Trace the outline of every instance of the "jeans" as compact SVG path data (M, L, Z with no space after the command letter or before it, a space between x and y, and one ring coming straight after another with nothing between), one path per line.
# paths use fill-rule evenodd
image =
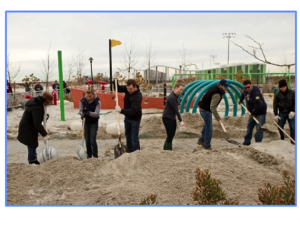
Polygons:
M176 120L169 119L165 118L162 118L163 123L165 127L167 134L166 144L167 143L172 143L172 141L175 135L176 131L177 123L176 125Z
M131 120L125 117L124 121L125 127L126 144L129 152L133 152L137 150L140 150L140 146L139 137L138 138L139 133L140 119L139 121Z
M201 132L201 136L198 139L199 142L204 142L204 147L207 148L211 148L211 142L213 130L212 119L212 113L209 111L204 111L200 110L200 114L203 119L204 119L204 123L203 128Z
M251 144L252 134L253 136L253 130L256 125L255 142L262 142L263 138L263 132L260 128L260 127L250 115L248 121L247 126L247 130L246 134L244 138L244 143L242 144L249 145ZM264 115L256 115L255 117L259 122L261 126L265 123L266 115L267 114L262 114Z
M85 123L84 129L85 129L84 135L86 143L87 153L87 157L90 158L93 156L93 157L98 158L98 148L97 144L96 139L98 128L98 121L95 123Z
M28 160L33 160L37 159L36 154L36 148L27 146L28 148Z
M283 130L284 128L284 126L286 122L287 119L289 124L290 130L290 135L293 140L295 140L295 117L294 115L293 119L289 119L288 114L290 113L287 113L279 112L279 117L282 118L278 120L278 124ZM278 128L280 134L281 140L284 140L284 133Z

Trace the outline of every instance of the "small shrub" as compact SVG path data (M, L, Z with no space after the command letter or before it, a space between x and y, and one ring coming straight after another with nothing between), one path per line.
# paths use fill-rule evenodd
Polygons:
M264 189L260 188L259 190L258 188L258 195L260 202L264 205L295 205L295 180L291 180L289 173L286 171L283 172L284 185L282 186L272 186L270 183L264 184Z
M142 201L138 204L141 205L156 205L158 204L157 199L157 195L155 194L151 194L151 195L141 200Z
M208 170L201 171L198 167L195 171L196 185L197 185L192 195L194 201L196 205L238 205L239 203L240 202L234 200L228 199L226 197L226 193L224 192L220 186L221 184L221 180L217 179L211 178L211 175Z

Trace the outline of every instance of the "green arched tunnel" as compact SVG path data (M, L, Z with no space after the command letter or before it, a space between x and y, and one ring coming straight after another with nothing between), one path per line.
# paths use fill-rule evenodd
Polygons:
M185 112L189 112L190 108L192 108L192 113L196 113L198 104L200 100L205 93L209 88L218 84L220 80L198 80L200 81L195 81L185 86L182 93L178 97L182 103L186 103ZM228 94L229 94L233 104L233 117L237 116L238 107L238 103L236 98L235 95L236 94L238 99L240 98L241 94L239 90L237 89L239 88L243 90L244 88L242 84L236 81L226 79L228 80L229 86L227 89ZM225 110L224 117L227 117L229 113L229 102L228 98L225 93L223 97L225 104ZM184 106L185 104L181 104L180 109L180 113L184 113ZM241 110L241 116L245 114L245 110L243 107ZM195 97L195 100L192 106L192 107L191 106L192 101ZM244 104L244 100L243 103L241 104Z

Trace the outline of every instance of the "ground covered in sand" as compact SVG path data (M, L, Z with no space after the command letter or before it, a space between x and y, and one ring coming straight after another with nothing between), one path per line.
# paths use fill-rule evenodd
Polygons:
M288 140L283 141L279 140L276 127L270 124L274 116L268 112L267 119L270 132L266 132L262 143L254 143L249 147L234 145L226 142L224 132L215 120L212 144L213 151L208 151L197 145L197 140L203 124L200 114L182 113L183 120L187 126L184 132L177 132L173 144L173 151L163 151L162 148L166 134L161 119L161 110L143 110L143 118L140 129L141 139L141 150L133 153L126 153L117 159L114 159L113 149L117 142L117 136L106 134L105 128L110 122L115 122L116 114L112 111L100 117L99 131L97 138L103 140L103 145L99 146L99 158L81 161L78 157L68 155L49 161L38 166L21 163L7 163L7 205L82 205L117 204L138 204L140 200L151 194L158 194L158 204L171 205L180 205L193 204L191 195L196 185L194 171L198 167L202 170L208 169L211 173L213 178L221 179L222 183L221 187L227 192L229 198L237 200L244 205L259 204L257 190L267 183L282 185L282 172L287 169L294 177L295 171L295 146L290 144ZM62 146L65 139L73 139L80 143L80 131L71 131L70 124L75 120L79 120L78 109L74 109L67 103L68 114L65 121L60 121L58 106L50 106L49 132L52 140L60 138ZM227 117L223 119L225 127L232 138L242 143L246 130L247 115L240 117ZM22 110L14 110L7 115L8 140L16 140L18 124L23 112ZM125 141L124 134L121 139Z

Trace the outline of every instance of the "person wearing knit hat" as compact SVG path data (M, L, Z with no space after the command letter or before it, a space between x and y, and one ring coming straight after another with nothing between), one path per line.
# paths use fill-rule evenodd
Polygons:
M44 92L42 96L35 97L29 100L25 105L25 109L21 120L19 126L17 139L23 144L27 146L28 150L28 160L29 164L40 164L37 158L36 149L38 146L38 134L40 133L43 137L44 140L47 140L49 137L47 132L42 125L42 123L45 117L45 116L49 117L50 116L45 114L46 108L53 100L53 96L48 92Z
M275 119L280 127L283 129L287 119L290 129L290 135L293 140L295 140L295 91L289 89L287 83L285 79L282 80L280 80L278 85L279 89L274 98L273 105L273 110L275 117ZM284 140L284 133L278 128L280 134L281 140ZM290 143L294 144L293 142ZM278 113L279 110L279 115Z

